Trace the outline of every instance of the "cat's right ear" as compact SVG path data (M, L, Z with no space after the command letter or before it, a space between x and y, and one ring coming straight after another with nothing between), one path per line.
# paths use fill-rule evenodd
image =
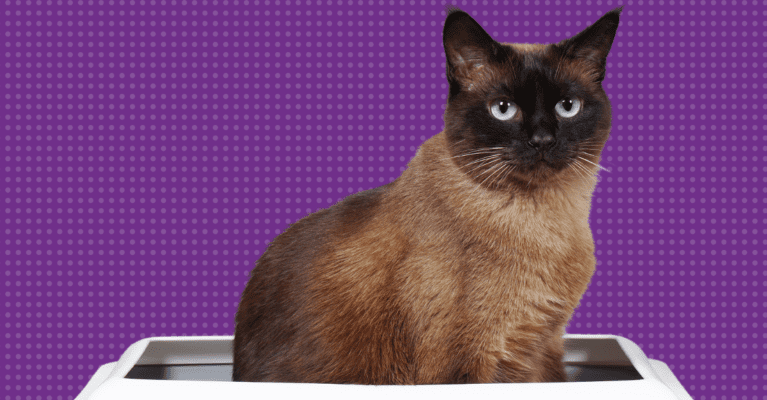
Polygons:
M452 7L448 12L443 31L443 43L446 55L447 79L450 85L450 93L454 96L458 91L469 89L476 73L498 56L499 46L472 17L465 12Z

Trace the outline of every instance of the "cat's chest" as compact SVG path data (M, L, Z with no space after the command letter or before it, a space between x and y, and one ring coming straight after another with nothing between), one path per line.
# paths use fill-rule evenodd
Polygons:
M494 229L488 229L480 235L470 235L463 241L461 254L455 254L457 265L470 289L470 296L477 305L476 309L489 311L484 318L488 323L514 324L524 322L554 325L565 322L585 291L594 271L595 263L593 241L587 221L551 221L544 218L529 218L525 220L516 214L515 219L507 221L500 220L490 221Z
M517 246L509 246L507 254L498 254L489 247L477 246L475 251L468 251L467 255L485 254L483 257L464 257L462 268L468 272L466 299L468 304L464 315L475 332L469 334L479 339L477 350L502 355L510 350L508 339L520 345L527 334L529 341L545 340L560 331L568 321L586 289L594 271L595 259L587 246L572 245L566 250L540 246L534 250L517 241Z
M458 237L458 247L465 249L469 260L481 259L499 265L522 265L537 266L539 270L549 270L565 263L570 263L593 254L593 240L587 219L588 215L573 207L572 210L564 210L532 209L531 207L517 206L486 214L484 218L465 222Z

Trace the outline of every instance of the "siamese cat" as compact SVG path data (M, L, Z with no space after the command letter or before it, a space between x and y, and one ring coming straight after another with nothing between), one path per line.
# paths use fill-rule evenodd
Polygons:
M611 129L611 105L601 85L605 75L606 59L618 27L622 7L609 12L576 36L554 44L497 43L466 12L450 9L442 31L449 87L444 130L423 143L400 177L386 185L349 196L341 202L300 219L277 237L258 261L241 298L235 320L233 380L238 381L381 384L421 384L565 381L562 335L595 270L594 244L588 220L601 152Z

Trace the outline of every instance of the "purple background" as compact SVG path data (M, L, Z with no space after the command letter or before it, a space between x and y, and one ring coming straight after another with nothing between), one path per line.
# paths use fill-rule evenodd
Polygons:
M232 335L234 313L248 274L270 240L296 220L356 192L384 184L399 176L422 141L441 131L446 93L442 44L443 2L407 1L36 1L0 0L0 41L0 264L2 268L2 399L73 399L100 365L116 360L128 345L148 335ZM593 202L591 224L596 241L598 269L568 332L618 334L637 342L651 358L665 360L695 399L767 399L767 343L765 244L767 61L766 1L630 1L462 1L456 2L501 42L554 42L574 35L611 8L626 4L608 63L604 87L613 103L613 132L602 158L603 172Z

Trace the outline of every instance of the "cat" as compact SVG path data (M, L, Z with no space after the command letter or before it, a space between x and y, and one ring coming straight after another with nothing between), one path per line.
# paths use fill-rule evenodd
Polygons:
M565 381L562 335L595 270L594 246L588 219L601 153L611 128L611 105L601 85L605 75L606 59L618 27L622 7L609 12L576 36L554 44L502 44L493 40L474 19L459 9L449 9L443 33L449 91L443 131L424 142L399 178L386 185L349 196L332 207L313 213L291 225L269 245L250 275L235 317L233 381L383 384L420 384Z

